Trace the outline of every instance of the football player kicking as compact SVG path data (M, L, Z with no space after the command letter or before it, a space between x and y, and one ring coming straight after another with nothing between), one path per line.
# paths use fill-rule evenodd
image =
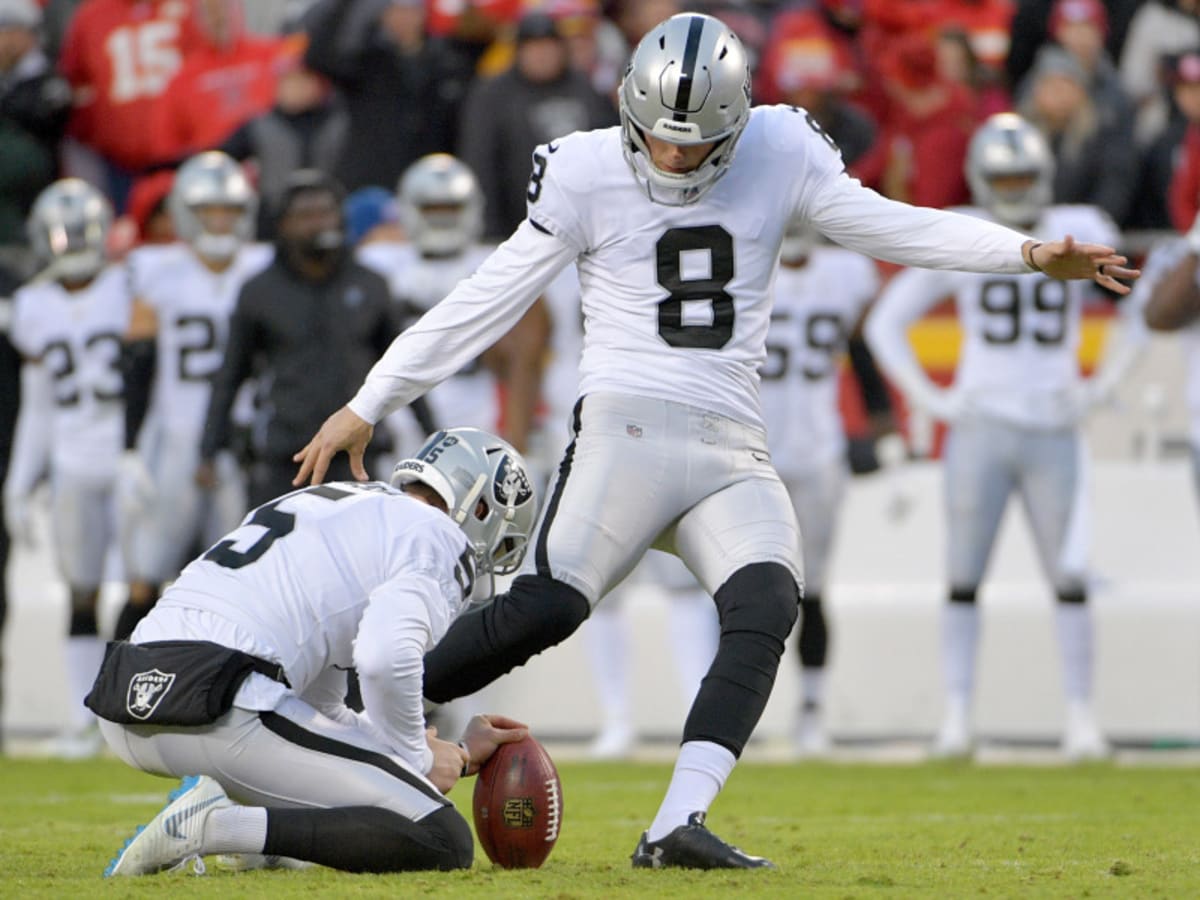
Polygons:
M794 733L795 750L802 756L821 756L829 751L829 741L824 721L825 677L830 637L823 605L825 576L848 472L847 443L838 403L838 372L850 338L879 289L878 273L873 260L839 247L821 246L804 221L793 221L784 234L766 345L766 359L760 371L762 408L772 460L794 504L803 540L804 590L801 599L798 651L801 674L801 706Z
M1041 274L969 274L910 270L891 280L866 324L867 339L880 364L914 404L951 426L945 453L949 596L943 624L942 658L946 690L945 715L932 749L939 756L966 755L971 747L970 709L979 632L976 597L1010 493L1021 496L1044 572L1057 596L1057 625L1067 709L1061 749L1070 758L1099 758L1107 746L1093 718L1091 700L1093 635L1087 596L1084 530L1081 511L1083 449L1080 422L1090 409L1110 396L1133 359L1143 333L1126 303L1127 340L1109 351L1097 376L1081 383L1077 364L1083 284L1058 282ZM1044 235L1067 232L1107 244L1118 237L1115 227L1103 213L1091 206L1050 206L1054 161L1039 131L1015 114L997 114L979 127L969 147L965 169L979 216ZM965 339L953 386L942 390L925 377L906 339L907 327L940 300L953 294Z
M130 317L130 298L126 276L119 266L105 266L105 247L112 215L109 203L97 190L79 179L64 179L46 188L35 202L27 224L31 244L45 270L15 294L11 341L24 358L21 380L21 399L11 465L5 485L6 523L14 542L32 542L30 494L48 469L52 506L52 528L58 568L70 591L69 636L65 647L70 705L70 727L55 742L55 754L65 757L93 756L103 746L92 718L82 702L103 656L104 646L97 632L97 603L107 553L115 537L114 489L122 445L123 401L121 341Z
M192 157L179 169L167 202L178 242L136 249L127 261L135 300L127 341L127 369L130 395L119 491L125 561L131 583L129 600L119 617L115 638L126 638L158 597L162 584L175 576L197 542L206 546L235 525L246 510L242 479L231 456L218 457L219 475L199 471L199 451L214 373L220 368L231 315L242 285L271 261L271 248L251 243L258 201L238 162L215 150Z
M721 625L718 652L692 706L667 794L632 856L635 867L763 867L771 864L727 844L705 827L706 812L733 769L767 702L784 644L797 616L802 564L799 529L787 490L770 463L757 393L776 265L785 225L797 216L848 248L905 264L1015 274L1040 269L1053 277L1090 278L1124 293L1116 278L1136 275L1110 247L1064 240L1042 243L994 223L888 201L847 176L835 145L803 110L781 106L750 109L748 56L739 39L715 17L683 13L656 26L639 42L620 89L621 126L569 135L534 152L526 219L477 271L395 341L347 407L335 413L297 455L297 482L320 481L334 452L348 449L357 478L374 422L448 376L509 328L561 269L577 261L586 329L573 441L561 461L526 568L494 603L460 620L426 662L426 696L437 702L474 691L574 633L598 601L654 546L676 552L715 601Z
M466 606L474 582L518 567L533 529L536 502L523 459L508 443L473 428L439 431L393 471L392 484L333 483L295 491L253 510L239 527L186 567L128 641L112 645L89 698L111 750L132 767L158 775L189 776L156 818L136 833L105 871L107 876L147 875L211 853L261 854L363 872L466 868L473 862L472 831L445 795L462 775L475 772L500 744L525 738L526 726L501 716L476 716L459 744L442 740L425 727L422 704L422 658ZM357 714L344 705L348 667L358 670L366 710Z

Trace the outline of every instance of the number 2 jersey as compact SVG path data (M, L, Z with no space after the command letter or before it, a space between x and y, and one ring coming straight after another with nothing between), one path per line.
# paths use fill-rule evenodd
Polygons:
M762 406L773 464L783 474L808 472L845 454L846 438L838 402L840 364L851 332L878 291L879 277L873 260L837 247L816 247L803 267L780 266L775 285L775 297L766 343L766 360L760 372Z
M465 535L446 514L382 483L334 483L298 490L252 511L238 528L188 565L131 636L138 643L162 640L208 640L281 663L293 691L329 715L344 714L344 670L358 663L371 673L362 682L368 718L391 745L423 773L429 769L422 701L423 656L444 634L463 607L475 574ZM241 688L235 703L246 709L273 709L286 691L283 684L256 678ZM380 671L393 677L378 679Z
M178 242L170 245L145 247L134 251L127 260L134 297L154 309L158 323L156 372L148 420L169 433L193 437L198 448L203 430L211 392L212 377L221 367L228 334L229 321L244 283L264 268L272 258L272 249L265 245L246 245L240 248L229 267L220 273L209 270L186 243Z
M1077 415L1073 399L1080 378L1078 359L1082 302L1090 282L1055 280L1039 273L1000 275L910 270L897 275L888 285L873 313L872 334L879 336L880 361L890 370L898 353L907 353L905 328L940 300L953 295L963 336L954 385L965 397L970 411L1020 425L1038 428L1054 428L1072 425ZM1078 241L1115 246L1119 236L1111 220L1098 208L1087 206L1047 207L1033 231L1044 238L1070 234ZM982 210L973 210L973 215L987 216Z
M124 440L123 380L120 369L122 341L129 324L131 301L126 273L118 266L104 268L87 287L71 293L56 281L34 281L16 291L10 338L25 359L41 361L52 381L51 439L50 456L53 469L75 473L114 474Z
M1012 272L1029 271L1021 259L1022 236L989 222L893 203L848 177L836 148L797 109L775 106L754 108L729 169L699 201L675 208L651 201L623 157L621 128L579 132L537 148L528 192L528 217L475 273L394 342L349 406L370 422L425 391L499 338L569 262L577 260L586 332L580 371L580 394L609 391L681 402L761 427L757 373L764 360L773 278L784 228L797 214L834 241L857 251L906 264Z

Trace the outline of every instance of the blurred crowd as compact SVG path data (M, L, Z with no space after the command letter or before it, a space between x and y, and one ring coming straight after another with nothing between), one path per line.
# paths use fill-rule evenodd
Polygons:
M989 113L1014 108L1045 132L1056 156L1055 203L1095 203L1125 229L1187 228L1200 205L1200 25L1195 0L694 0L254 0L0 0L0 257L23 275L31 270L23 223L38 192L58 177L76 175L104 190L121 218L112 238L114 254L170 237L169 219L159 215L176 166L199 151L219 148L246 163L260 195L259 238L270 238L272 213L290 171L313 167L332 174L351 192L373 187L392 191L409 164L430 152L451 152L472 166L486 194L486 237L504 238L522 217L530 152L537 144L573 130L616 124L614 93L630 48L652 25L683 8L714 13L737 31L753 53L756 103L784 102L807 108L839 145L851 172L888 196L922 205L947 206L969 201L962 165L969 135Z

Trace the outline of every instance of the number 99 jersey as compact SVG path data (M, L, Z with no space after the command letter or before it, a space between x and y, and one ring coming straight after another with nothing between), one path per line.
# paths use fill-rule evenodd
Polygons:
M784 227L818 187L842 174L841 158L807 122L804 113L785 107L756 108L736 148L736 161L699 203L673 207L652 202L632 176L622 153L620 128L577 133L537 148L527 195L529 220L535 228L555 235L580 253L577 261L586 326L579 393L614 392L688 403L761 428L757 371L762 364L771 304L771 284Z
M839 247L816 247L802 267L781 266L776 277L775 297L766 344L766 360L760 371L762 405L773 463L783 477L807 473L844 455L846 441L838 403L839 364L855 326L879 289L879 277L873 260Z
M1054 428L1072 425L1076 414L1072 398L1079 381L1078 356L1082 300L1091 282L1055 280L1038 273L1007 275L907 270L890 282L879 305L895 305L898 317L911 322L940 299L953 294L963 337L954 383L972 411L1018 425L1037 428ZM1070 234L1078 241L1118 246L1120 236L1110 219L1097 208L1086 206L1057 206L1047 208L1032 232L1041 237Z

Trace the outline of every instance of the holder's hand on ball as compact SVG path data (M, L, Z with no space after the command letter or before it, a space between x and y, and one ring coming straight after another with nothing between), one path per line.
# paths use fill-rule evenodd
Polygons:
M465 730L460 745L469 753L469 760L464 774L475 774L500 745L519 741L528 736L529 731L527 725L504 716L493 714L485 715L481 714L472 717Z
M466 750L459 744L437 739L437 728L432 726L426 729L427 743L433 755L433 763L427 775L428 779L444 794L449 792L466 771L469 762Z

